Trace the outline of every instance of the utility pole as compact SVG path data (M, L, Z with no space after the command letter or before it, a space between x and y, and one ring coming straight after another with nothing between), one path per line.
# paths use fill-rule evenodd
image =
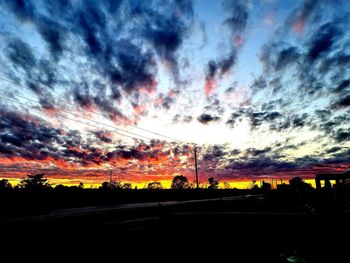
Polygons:
M112 183L112 179L113 171L112 169L110 172L110 183Z
M196 186L197 190L199 187L198 178L198 174L197 159L196 146L194 146L194 151L195 167L196 182Z

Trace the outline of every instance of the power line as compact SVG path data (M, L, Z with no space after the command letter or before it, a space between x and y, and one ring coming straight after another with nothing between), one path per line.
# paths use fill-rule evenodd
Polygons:
M74 119L68 117L63 115L59 115L59 116L69 120L77 122L82 124L85 125L93 127L100 129L101 129L101 127L91 124L87 123ZM31 107L28 105L23 103L7 98L0 95L0 98L4 100L10 101L11 102L16 103L25 107ZM108 131L116 133L116 134L131 138L137 140L143 141L143 139L137 138L124 134L118 132L113 130L106 130ZM151 140L153 139L148 139Z
M61 111L70 114L74 116L77 116L86 120L94 122L98 124L113 128L115 130L111 131L111 132L130 138L144 142L143 141L143 139L135 138L135 137L120 133L121 132L115 131L118 130L136 136L141 137L148 140L153 140L153 139L145 136L124 130L104 123L87 118L78 114L72 113L61 109ZM179 142L188 144L187 143L187 142L175 139L171 137L167 136L154 132L148 130L119 120L116 121L118 121L125 124L126 125L131 126L140 130L147 132L166 138ZM77 122L82 124L100 129L101 129L101 127L87 123L74 119L68 117L61 114L58 115L66 119ZM194 153L195 159L195 170L197 189L198 187L198 180L197 163L197 159L196 152ZM26 107L30 107L29 105L7 98L0 96L0 98L19 104ZM16 96L32 102L36 103L40 105L40 102L31 99L20 95L16 95ZM10 80L4 78L0 76L0 79L6 81L15 85L23 88L23 86L16 83ZM92 113L104 117L102 114L97 113L93 111L90 112ZM9 93L9 91L4 90L0 88L0 91L7 93ZM195 148L197 146L193 143L188 143L194 145Z
M130 124L124 121L116 119L115 121L116 121L122 124L133 127L140 130L156 135L161 137L169 139L175 141L183 143L187 143L187 142L173 138L169 136L163 135L159 133L151 131L147 129L140 127L136 125ZM23 86L15 82L0 76L0 80L2 80L17 86L23 88ZM98 113L94 111L91 111L92 114L98 115L104 117L106 117L102 114ZM42 86L46 86L48 87L50 86L44 85ZM73 105L68 103L67 103L69 105ZM16 95L19 96L21 95ZM40 102L35 102L38 103ZM29 100L31 100L30 98Z
M79 117L89 121L91 121L95 123L109 127L114 129L117 130L134 135L134 136L138 136L149 140L151 140L153 139L142 135L127 131L123 129L118 128L111 125L107 124L94 120L91 119L81 115L64 110L61 109L59 110L65 113ZM31 99L20 95L15 95L18 97L32 102L36 103L40 105L40 102ZM9 91L4 90L0 88L0 92L1 91L5 93L9 93Z

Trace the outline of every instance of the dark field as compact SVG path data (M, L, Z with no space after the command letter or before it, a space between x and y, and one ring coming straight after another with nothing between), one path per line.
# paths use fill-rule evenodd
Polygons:
M70 191L61 192L53 191L38 192L34 194L24 191L12 191L1 195L3 213L1 221L7 245L22 243L28 246L33 245L33 238L40 240L43 246L59 243L69 247L90 247L99 251L100 247L118 247L119 251L133 249L138 250L174 253L174 249L186 249L193 255L198 253L197 257L213 256L217 259L228 256L235 262L288 262L283 260L292 255L297 255L306 262L346 262L349 231L350 214L347 210L347 195L338 195L331 193L310 192L302 194L272 190L267 192L246 190L153 190L129 190L111 191L85 190L81 189L80 192ZM174 257L181 256L175 252Z

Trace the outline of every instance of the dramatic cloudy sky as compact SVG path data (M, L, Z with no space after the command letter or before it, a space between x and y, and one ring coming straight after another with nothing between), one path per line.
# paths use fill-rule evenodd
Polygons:
M350 32L350 4L345 0L300 0L223 0L95 1L43 1L1 0L0 8L0 177L15 179L36 172L44 172L54 181L62 183L99 183L107 179L111 169L119 180L142 183L157 180L166 184L175 174L183 174L193 180L193 143L198 146L199 172L202 183L211 175L222 181L238 181L272 177L285 179L298 175L310 179L316 172L344 170L350 167Z

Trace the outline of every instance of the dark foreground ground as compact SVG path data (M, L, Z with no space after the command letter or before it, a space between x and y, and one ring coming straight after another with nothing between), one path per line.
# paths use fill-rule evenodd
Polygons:
M131 259L136 257L151 258L161 258L166 262L178 259L182 261L186 259L209 260L216 262L287 262L298 257L306 262L350 262L349 249L350 215L345 204L340 207L338 200L333 197L315 196L301 197L297 195L290 195L251 193L218 196L219 194L210 193L208 197L203 194L194 194L190 200L171 201L167 200L144 202L137 202L126 204L121 202L73 208L58 208L25 215L5 216L0 220L3 231L1 241L3 250L14 248L25 248L37 255L46 250L57 256L70 250L82 255L98 255L111 256L115 259L123 255Z

